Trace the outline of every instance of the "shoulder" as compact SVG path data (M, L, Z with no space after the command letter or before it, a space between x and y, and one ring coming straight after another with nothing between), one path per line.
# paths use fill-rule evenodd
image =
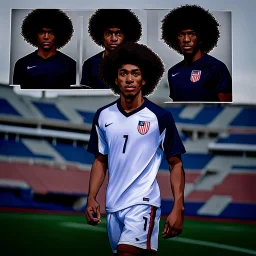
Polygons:
M95 114L94 116L94 120L97 124L98 122L98 121L102 113L110 108L116 104L117 104L117 101L119 100L117 100L113 102L98 109Z
M168 71L168 75L172 73L174 73L178 71L182 66L183 68L183 65L184 61L182 61L178 63L171 67Z
M168 111L152 102L148 100L147 99L148 103L147 101L147 106L145 106L157 116L157 118L165 119L169 119L173 120L173 118L171 112Z
M89 63L97 61L101 61L103 59L102 56L103 52L99 52L101 53L96 53L98 54L94 55L86 60L84 63Z
M74 64L76 63L74 59L67 55L59 51L57 51L57 56L58 56L60 60L65 60L65 62L68 62Z
M36 56L36 52L33 52L19 59L16 63L16 64L20 64L25 63L28 61L33 60L36 58L35 54Z
M206 54L202 60L204 60L202 61L209 64L213 66L218 69L220 69L227 68L225 64L220 60L212 56L207 54L207 56Z

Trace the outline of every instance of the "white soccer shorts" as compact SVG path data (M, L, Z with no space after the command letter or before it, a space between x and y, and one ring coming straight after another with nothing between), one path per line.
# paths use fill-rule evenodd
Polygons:
M109 240L112 248L113 253L117 253L117 244L126 244L134 246L140 248L155 251L157 251L158 247L158 242L159 224L161 212L161 209L154 206L148 205L135 205L116 212L111 213L107 213L107 227Z

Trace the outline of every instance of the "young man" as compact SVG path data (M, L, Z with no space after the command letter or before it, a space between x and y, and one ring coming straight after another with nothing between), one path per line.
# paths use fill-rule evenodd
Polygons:
M95 155L90 178L86 217L89 224L96 225L100 223L100 206L96 200L97 194L103 182L107 169L109 178L106 196L107 227L109 239L113 252L120 256L147 255L158 250L158 236L160 212L160 193L156 178L156 176L164 153L170 166L170 178L171 186L174 197L174 208L166 220L165 226L162 234L164 238L172 237L181 233L183 226L184 196L184 172L182 166L181 156L185 150L178 133L171 114L143 97L153 92L164 72L163 64L157 55L145 46L133 43L125 43L106 57L100 65L100 74L104 81L120 98L113 103L99 109L95 115L88 150Z
M21 33L25 40L33 46L38 48L36 51L18 60L15 65L13 79L13 83L20 85L22 89L68 89L72 85L76 84L76 63L73 59L57 50L66 45L70 40L74 31L73 28L72 22L66 14L60 10L56 9L36 9L29 13L24 20L21 29Z
M230 73L224 63L207 54L217 45L219 37L218 23L210 13L199 6L193 5L187 5L174 9L166 15L162 22L162 38L168 46L184 56L184 60L169 69L168 74L168 78L170 89L170 97L175 101L179 101L224 102L232 102L232 85Z
M81 84L93 89L109 89L109 87L103 83L99 76L99 65L103 58L125 41L136 42L140 39L142 31L141 24L138 18L134 13L127 9L98 9L92 16L89 21L89 26L88 30L91 37L94 42L100 46L104 47L104 51L101 52L91 57L84 62L82 71L82 75Z

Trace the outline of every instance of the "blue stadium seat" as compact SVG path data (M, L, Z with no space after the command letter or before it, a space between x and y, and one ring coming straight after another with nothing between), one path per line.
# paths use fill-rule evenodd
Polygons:
M40 155L36 155L31 152L22 142L16 142L15 140L9 139L11 140L6 140L2 138L0 138L0 155L8 156L23 157L28 157L32 158L34 157L46 159L52 159L52 157L46 155L44 156Z
M201 170L206 167L206 166L213 157L213 156L206 154L200 154L188 153L184 153L186 154L182 155L182 160L184 169L193 170ZM160 167L161 170L168 170L168 165L167 161L164 157Z
M202 125L206 125L213 121L217 116L223 109L223 107L205 107L194 117L196 118L192 119L180 118L179 114L180 114L183 109L184 108L164 108L167 110L171 112L174 118L175 122L179 123L194 124Z
M0 98L0 114L13 115L17 116L21 116L13 107L6 99Z
M86 148L82 146L73 147L72 145L58 143L56 146L52 145L52 146L58 153L62 155L65 160L71 162L75 162L85 164L92 164L94 159L94 156L86 151Z
M33 102L33 103L46 118L53 119L61 120L65 121L69 121L66 117L54 104L48 103L37 102Z
M86 123L92 124L94 115L95 114L94 112L90 112L86 111L76 110L83 118L85 124Z
M244 127L248 126L251 127L256 126L256 110L255 108L249 109L250 108L245 108L236 116L230 124L230 126L240 126Z
M230 134L229 137L225 138L222 138L218 139L217 143L221 143L221 144L225 143L240 144L248 144L255 145L256 143L256 134Z

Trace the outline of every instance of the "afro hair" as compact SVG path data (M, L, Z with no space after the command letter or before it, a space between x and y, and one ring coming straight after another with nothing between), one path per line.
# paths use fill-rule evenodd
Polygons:
M200 47L201 51L207 53L211 51L217 44L220 34L218 27L219 27L219 24L212 14L208 11L197 5L185 5L174 9L167 14L162 21L162 38L167 45L172 48L179 53L182 53L178 43L177 36L180 31L186 29L191 29L195 30L201 42Z
M142 32L141 24L137 16L133 12L128 9L98 9L91 17L89 21L88 31L90 35L94 42L100 46L104 46L103 38L104 30L107 28L120 28L124 33L124 40L131 42L136 42L141 38Z
M29 13L24 19L21 28L21 34L27 42L35 47L39 46L38 45L37 38L37 33L43 28L48 28L52 29L56 37L56 48L59 49L66 45L72 37L74 31L71 19L67 15L67 14L62 11L58 9L36 9Z
M162 60L151 49L144 45L130 42L126 42L119 46L116 50L112 52L104 58L100 65L99 73L101 78L105 84L109 86L114 93L119 95L120 91L119 87L115 82L118 74L118 70L122 65L127 64L138 66L142 72L142 76L146 83L142 88L142 95L145 96L150 94L154 91L164 72L164 66Z

